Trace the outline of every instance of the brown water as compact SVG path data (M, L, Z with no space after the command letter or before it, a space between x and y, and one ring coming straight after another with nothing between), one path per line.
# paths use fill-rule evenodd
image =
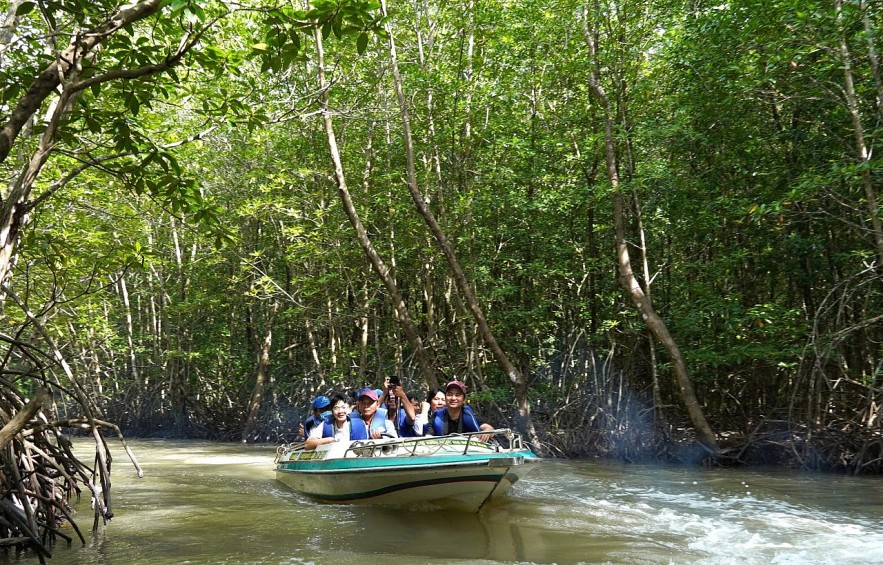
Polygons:
M412 510L314 504L274 481L273 462L276 446L248 446L200 441L131 441L146 476L138 480L122 449L114 449L114 519L98 533L88 536L87 543L56 544L51 563L132 565L151 564L274 564L531 563L688 563L721 564L813 563L850 564L883 563L883 477L862 478L769 471L653 467L581 461L548 461L512 489L507 499L475 515L422 508ZM80 527L88 531L93 521L87 497L78 505ZM36 557L0 553L0 562L38 564Z

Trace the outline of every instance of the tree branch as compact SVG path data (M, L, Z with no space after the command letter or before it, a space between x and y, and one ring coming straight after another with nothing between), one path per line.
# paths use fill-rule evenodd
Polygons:
M65 86L67 92L74 93L84 90L93 86L114 80L129 80L160 73L179 64L185 55L195 47L207 30L217 22L218 18L214 18L188 40L189 32L183 39L176 53L168 57L162 62L133 69L118 69Z
M69 46L59 54L58 58L41 72L30 85L26 93L21 97L6 123L0 129L0 163L4 162L23 127L39 109L47 97L54 93L61 82L61 77L65 75L108 37L123 27L148 17L159 11L164 4L164 0L144 0L119 10L99 25L82 35L76 36Z
M51 397L47 389L40 387L32 399L0 430L0 450L3 450L13 437L23 430L44 404L51 401Z

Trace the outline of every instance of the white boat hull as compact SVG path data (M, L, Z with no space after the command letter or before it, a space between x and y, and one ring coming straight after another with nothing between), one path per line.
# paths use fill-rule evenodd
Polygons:
M429 438L398 439L329 444L329 449L308 452L296 447L281 451L277 459L276 478L299 492L324 502L382 504L396 506L435 503L475 510L500 497L516 482L531 470L540 459L521 446L520 437L509 449L482 442L468 434ZM510 440L515 435L505 430Z

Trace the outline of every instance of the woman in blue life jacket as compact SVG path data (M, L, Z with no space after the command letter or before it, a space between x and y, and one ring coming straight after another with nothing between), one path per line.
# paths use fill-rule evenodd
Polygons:
M431 413L443 408L446 406L445 394L445 390L441 388L434 388L427 393L426 400L426 404L428 405L430 414Z
M446 407L435 411L431 416L430 424L432 429L432 435L440 436L455 433L464 433L495 430L493 426L481 422L469 406L465 404L467 388L462 381L455 380L448 383L445 387L445 393ZM483 441L487 440L488 436L480 436Z
M445 389L437 387L428 391L425 401L421 403L420 415L418 413L418 424L423 427L423 433L420 435L433 435L433 430L430 422L436 411L445 408L446 404L445 395Z

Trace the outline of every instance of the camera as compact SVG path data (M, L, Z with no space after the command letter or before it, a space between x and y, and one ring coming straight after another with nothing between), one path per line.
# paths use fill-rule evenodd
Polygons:
M390 387L395 386L397 386L396 387L401 385L400 379L398 376L394 375L389 377L389 383L388 383Z

